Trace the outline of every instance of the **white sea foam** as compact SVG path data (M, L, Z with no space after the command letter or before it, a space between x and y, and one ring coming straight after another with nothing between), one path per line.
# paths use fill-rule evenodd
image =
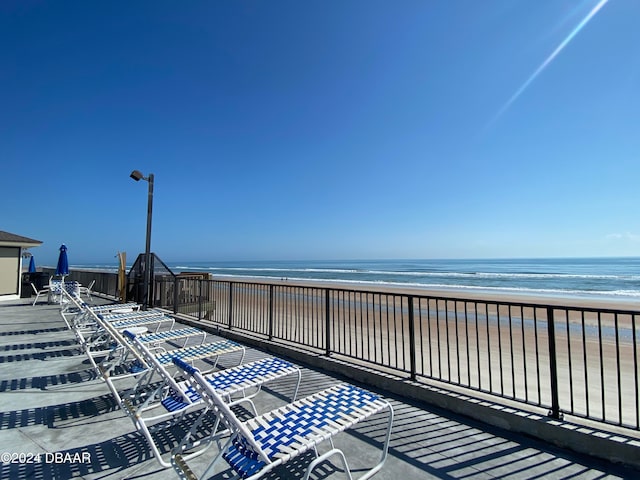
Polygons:
M388 286L396 288L414 288L438 291L477 292L500 293L533 296L542 295L557 296L618 297L640 298L640 290L625 290L601 291L595 290L589 291L573 289L561 289L514 287L475 286L471 285L433 284L410 282L397 282L365 280L306 278L302 277L286 277L286 281L304 282L308 281L319 284L325 284L329 283L339 285L343 284L350 287L357 286ZM219 274L218 277L254 280L275 281L282 280L282 277L223 274Z
M556 278L577 279L627 280L632 281L640 281L640 275L581 274L561 273L511 272L457 272L435 271L412 271L390 270L345 269L325 268L288 268L266 267L197 267L177 266L178 270L187 268L220 272L228 271L233 272L267 272L300 273L344 274L395 276L420 277L470 278L489 278L506 279L510 278L523 279L552 279Z

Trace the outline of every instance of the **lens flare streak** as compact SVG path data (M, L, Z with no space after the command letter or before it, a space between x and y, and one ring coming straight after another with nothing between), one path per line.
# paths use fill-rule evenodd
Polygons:
M548 66L588 23L605 5L610 0L600 0L596 5L556 48L521 86L508 100L493 118L489 125L491 125L501 117L505 112L522 94L531 84Z

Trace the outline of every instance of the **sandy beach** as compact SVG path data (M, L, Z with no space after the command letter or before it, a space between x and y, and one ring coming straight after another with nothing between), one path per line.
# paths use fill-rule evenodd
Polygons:
M569 296L499 292L478 289L465 290L450 288L432 288L408 286L384 285L378 285L374 283L362 283L319 280L270 279L266 282L264 278L252 277L241 277L231 278L227 276L219 277L212 275L211 279L226 282L230 281L297 286L304 286L345 290L358 290L409 295L471 300L490 302L544 305L555 305L572 308L606 309L640 311L640 303L637 299L624 297L608 298L596 296Z
M484 294L477 292L461 298L460 293L440 290L347 285L340 282L279 280L266 284L259 279L237 278L233 294L233 327L273 336L277 340L314 348L320 353L326 350L326 288L330 288L330 352L374 365L381 369L406 375L412 368L407 296L412 295L415 333L415 371L418 379L431 379L497 395L546 408L552 404L550 378L549 335L546 306L553 306L559 402L563 411L610 422L635 425L639 419L637 387L638 334L632 332L640 323L640 309L628 302L619 302L611 300ZM213 289L209 295L216 296L216 311L212 320L226 324L228 317L228 293L221 294ZM218 286L227 285L228 276Z

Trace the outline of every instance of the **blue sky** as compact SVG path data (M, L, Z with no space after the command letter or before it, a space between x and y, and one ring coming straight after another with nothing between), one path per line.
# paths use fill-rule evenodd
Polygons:
M44 241L33 253L39 264L54 264L60 243L68 244L70 263L113 262L117 251L126 251L131 260L145 248L147 184L129 179L132 169L155 174L152 250L167 261L281 259L440 258L640 255L640 55L639 2L635 0L493 0L387 1L87 2L10 0L0 3L0 156L3 164L0 191L4 207L0 229Z

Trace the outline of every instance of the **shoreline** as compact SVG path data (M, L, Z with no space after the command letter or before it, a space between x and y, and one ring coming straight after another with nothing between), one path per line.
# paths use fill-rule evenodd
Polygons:
M567 292L557 291L547 292L539 290L514 289L495 287L444 285L440 286L369 281L332 279L293 278L269 276L251 275L216 274L198 269L190 270L178 270L174 273L207 273L211 279L222 281L287 285L383 293L452 299L463 301L474 301L490 303L508 303L528 305L551 305L561 307L635 311L640 312L640 297L610 293ZM118 273L110 268L102 268L78 266L73 268L79 271L98 271L108 273Z
M640 312L640 298L598 294L591 295L585 294L565 295L560 293L556 294L546 294L538 292L515 292L464 287L438 287L408 285L368 282L316 279L283 278L231 275L220 275L210 274L211 280L224 281L237 281L258 284L269 284L336 289L341 290L367 291L379 293L445 298L452 300L525 304L597 309L627 310Z

